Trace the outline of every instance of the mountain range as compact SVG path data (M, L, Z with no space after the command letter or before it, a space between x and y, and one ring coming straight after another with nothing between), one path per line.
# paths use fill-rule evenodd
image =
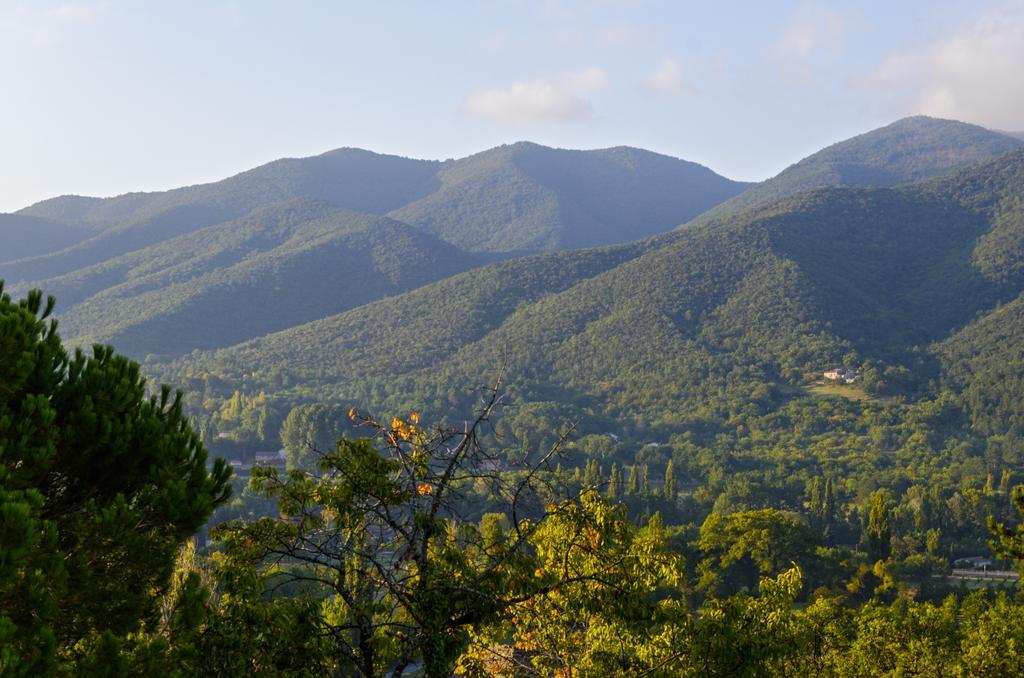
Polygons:
M525 398L587 404L593 412L613 418L682 421L718 399L709 390L737 394L757 385L797 382L805 374L844 360L870 360L909 371L919 380L939 377L930 345L942 341L951 360L960 344L990 335L975 328L994 312L1008 325L1013 312L996 308L1024 292L1024 216L1018 198L1024 191L1024 149L943 178L900 188L828 188L806 193L745 212L726 225L708 224L637 245L531 257L476 269L416 290L220 351L196 355L158 368L181 383L203 372L235 385L301 391L359 400L373 398L373 386L393 381L395 393L417 392L421 401L440 404L447 384L472 382L505 364L515 386ZM1020 343L1000 351L1021 351Z
M1024 151L1018 138L953 121L914 117L828 147L755 186L729 181L698 165L634 148L570 151L518 142L452 162L420 161L345 148L313 158L277 161L214 184L107 199L61 197L0 218L10 249L0 250L0 274L20 290L36 285L58 296L62 331L74 343L109 342L146 361L149 372L189 388L200 402L218 402L235 391L267 391L284 404L336 398L390 407L408 403L445 410L460 389L505 364L517 401L549 406L564 415L672 426L703 419L728 421L732 407L777 407L808 374L842 362L870 363L894 388L923 389L942 382L968 395L981 377L1020 384L1019 297L1024 289ZM979 425L1005 429L1012 408L978 400L972 409Z

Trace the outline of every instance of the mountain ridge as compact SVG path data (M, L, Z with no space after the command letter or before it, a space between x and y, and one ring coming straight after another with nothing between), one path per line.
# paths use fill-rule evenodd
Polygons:
M505 362L513 391L525 402L548 401L590 403L591 417L682 423L731 397L757 408L769 407L782 385L799 384L805 374L853 356L877 365L890 381L928 382L937 368L929 354L916 348L944 340L996 305L1015 299L1024 283L1017 275L1024 250L1005 261L990 259L982 245L998 229L1024 234L1024 219L1011 209L1024 186L1024 149L948 176L897 188L825 188L749 210L729 225L707 224L664 236L619 260L507 306L507 314L487 319L455 340L446 339L445 313L429 313L443 298L453 303L480 286L473 277L494 275L490 266L337 316L175 363L149 366L162 376L191 384L199 372L213 373L236 389L268 383L303 383L303 393L331 393L357 402L392 397L438 404L448 397L445 384L473 382ZM438 341L449 341L441 353L432 348ZM415 309L415 330L405 326ZM560 267L580 253L566 253ZM530 259L502 264L513 269ZM392 359L390 349L402 351L404 357ZM394 393L379 384L395 384Z

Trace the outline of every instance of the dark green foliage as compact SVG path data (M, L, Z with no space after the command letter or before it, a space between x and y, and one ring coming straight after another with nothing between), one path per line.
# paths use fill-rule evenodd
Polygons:
M565 289L636 256L651 245L647 243L573 253L550 254L494 264L435 283L412 292L253 341L234 349L206 355L197 353L181 361L181 376L197 374L192 369L205 364L211 374L233 373L247 363L253 368L269 358L277 363L272 380L307 386L351 378L382 377L389 374L403 374L442 362L452 356L460 347L473 343L514 316L518 308L530 302ZM342 361L324 360L329 355L348 357ZM419 407L426 403L410 398L411 404Z
M12 673L37 673L52 665L56 649L67 649L80 640L107 632L121 637L155 618L159 594L169 579L176 552L227 496L228 470L220 460L208 471L206 453L183 416L180 395L172 397L168 388L147 400L138 365L98 345L89 357L79 351L69 357L62 347L54 324L46 322L54 304L35 292L16 304L0 289L0 493L0 602L0 635L14 654L0 653Z
M1019 297L985 315L941 344L938 349L948 375L955 386L962 390L965 403L970 409L975 426L981 431L992 436L1006 435L1003 439L1006 454L1016 461L1024 428L1024 328L1024 297Z

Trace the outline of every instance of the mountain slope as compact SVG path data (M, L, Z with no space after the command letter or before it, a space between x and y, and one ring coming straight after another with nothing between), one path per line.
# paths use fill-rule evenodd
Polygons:
M688 229L660 239L645 252L543 294L531 293L504 315L447 338L444 350L433 351L433 340L380 343L382 337L402 336L404 326L448 328L463 302L443 282L348 313L167 366L151 365L157 373L180 380L210 371L229 384L302 383L304 390L365 401L401 397L442 404L456 384L477 383L506 360L513 391L520 400L568 402L617 419L683 423L714 409L716 420L728 419L730 408L766 408L776 397L777 384L799 384L805 372L819 370L851 353L855 360L911 371L911 378L923 382L935 375L928 356L916 348L940 340L968 324L977 314L1018 296L1023 282L1017 275L1024 253L1019 249L994 258L984 244L998 232L1012 239L1024 222L1014 217L1024 185L1024 149L948 177L905 188L827 189L800 195L747 212L729 222ZM483 287L474 277L494 269L480 269L461 276L460 289ZM465 317L473 321L476 306L467 301Z
M0 214L0 263L62 250L93 235L93 230L83 226L67 224L37 217L17 214Z
M976 428L985 435L994 436L1010 430L1017 431L1017 438L1024 427L1024 294L987 314L937 346L937 352L953 385L962 391Z
M971 124L922 116L913 116L832 145L792 165L780 173L710 211L704 218L722 217L806 191L824 187L891 186L916 182L946 174L953 170L974 163L984 161L1020 146L1022 140Z
M621 148L598 151L571 151L517 143L463 159L443 162L407 159L355 149L340 149L309 158L279 160L217 182L152 193L133 193L106 199L65 196L37 203L21 211L20 215L88 225L98 233L61 251L33 252L40 255L4 267L0 272L9 282L44 279L58 276L219 223L235 219L263 206L299 197L320 200L333 206L407 221L464 249L496 253L549 251L630 241L670 229L743 190L748 185L726 179L701 166L645 151Z
M228 213L242 214L260 206L298 197L312 198L355 211L380 214L412 201L432 191L438 185L435 176L440 163L380 154L360 149L342 148L311 157L280 159L216 182L151 193L131 193L107 199L64 196L40 202L21 210L21 214L72 222L84 222L112 225L139 223L171 210L187 205L202 205Z
M636 243L582 251L545 254L496 263L454 276L392 298L373 303L216 352L198 353L163 368L181 371L182 380L200 365L219 370L220 360L230 364L232 371L250 360L265 367L264 361L277 361L283 369L275 373L287 383L316 382L318 372L329 382L346 375L360 378L401 374L443 362L464 346L477 341L502 324L520 308L546 296L560 292L648 251L654 246L652 240ZM329 365L332 356L345 356L346 364Z
M246 217L204 229L43 284L68 300L70 308L61 314L61 329L78 343L96 341L113 342L127 352L179 354L197 348L224 346L258 335L329 315L469 269L476 260L446 243L393 220L341 210L320 202L301 200L263 208Z
M435 176L439 163L382 155L356 149L341 149L310 158L278 160L218 182L153 193L134 193L107 199L66 196L42 202L22 210L21 214L88 224L99 230L99 234L66 250L4 266L0 272L8 281L39 280L60 275L215 224L235 219L263 206L290 199L310 198L355 211L381 214L430 192L438 184Z
M622 147L590 151L553 149L526 142L494 149L445 165L439 173L441 188L434 193L391 213L394 217L435 234L470 251L525 253L598 246L629 241L664 232L746 189L746 184L730 181L697 164L633 148Z

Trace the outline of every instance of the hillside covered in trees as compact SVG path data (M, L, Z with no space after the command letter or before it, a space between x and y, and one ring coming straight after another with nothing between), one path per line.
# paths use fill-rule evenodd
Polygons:
M0 256L0 439L0 674L671 676L690 675L1013 675L1024 671L1024 629L1018 582L1024 554L1024 147L1006 135L951 121L912 117L824 149L762 184L747 188L691 163L631 148L570 152L521 142L445 163L411 160L345 149L314 158L279 161L214 184L109 199L57 198L0 219L17 248Z
M941 375L937 354L929 348L1021 293L1018 196L1024 185L1024 152L1016 151L951 176L902 188L822 189L751 210L726 223L692 228L634 246L524 259L481 268L412 292L214 353L195 354L160 369L181 382L201 372L238 387L341 397L370 402L381 394L374 380L414 382L425 403L444 403L442 384L464 382L505 360L525 398L585 404L585 409L610 419L683 424L705 410L714 414L717 397L760 392L764 403L785 401L784 391L836 362L872 363L877 367L867 380L878 393L925 393ZM374 350L381 345L403 348L401 352ZM678 414L664 414L670 401Z
M16 295L38 286L58 296L65 337L84 343L111 340L134 356L177 356L195 349L219 348L318 319L429 283L493 260L546 251L567 251L655 237L704 214L695 224L818 187L888 185L934 176L1012 148L1018 140L968 124L925 118L909 118L827 148L756 187L731 182L694 163L628 147L576 152L521 142L446 162L420 161L344 148L311 158L279 160L218 182L153 193L135 193L107 199L68 196L47 200L0 219L6 246L0 253L0 275ZM408 262L409 272L399 273L395 261Z

